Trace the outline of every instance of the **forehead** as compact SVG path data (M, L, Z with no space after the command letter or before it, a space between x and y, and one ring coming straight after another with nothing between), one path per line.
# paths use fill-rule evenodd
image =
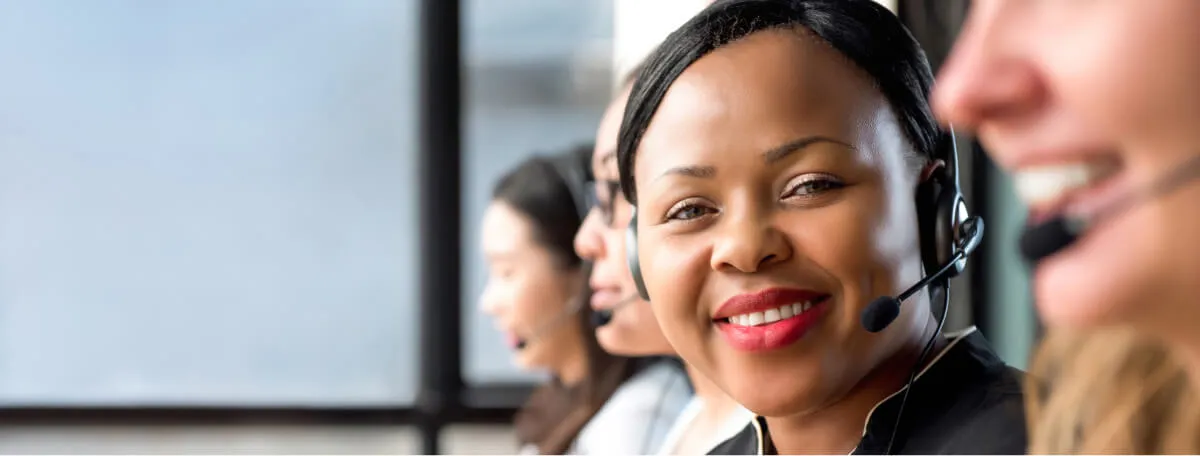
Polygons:
M531 227L528 218L505 202L493 201L485 211L482 222L481 237L482 250L487 255L501 255L524 250L530 241Z
M683 72L668 91L643 139L639 153L650 150L695 151L766 150L800 136L811 135L829 136L855 145L881 121L895 122L885 100L865 74L829 45L804 30L779 29L758 32L714 51L700 59Z

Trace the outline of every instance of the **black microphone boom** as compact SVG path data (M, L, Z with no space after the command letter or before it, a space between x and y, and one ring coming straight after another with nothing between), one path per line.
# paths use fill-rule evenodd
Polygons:
M565 309L552 319L533 330L529 337L518 340L515 348L518 350L524 350L531 342L535 341L551 330L566 322L569 316L573 315L582 309L583 305L581 300L576 299Z
M902 302L935 281L945 278L954 268L957 263L972 254L978 247L982 241L984 230L983 218L977 217L972 217L961 224L960 228L963 232L961 237L965 242L955 255L937 271L924 277L915 284L896 296L882 296L871 301L861 314L861 325L868 331L872 333L882 331L898 317Z
M1020 241L1020 250L1023 257L1030 263L1036 263L1057 253L1072 245L1089 229L1097 223L1113 216L1135 205L1170 192L1195 179L1200 178L1200 156L1191 159L1156 181L1151 185L1124 196L1089 217L1058 216L1041 223L1027 227L1022 233Z
M637 301L640 297L639 295L635 294L619 301L610 308L596 311L591 315L590 322L594 328L599 328L611 323L615 311L633 302Z

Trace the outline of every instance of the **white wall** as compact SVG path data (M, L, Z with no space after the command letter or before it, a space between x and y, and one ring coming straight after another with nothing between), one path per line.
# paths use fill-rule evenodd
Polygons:
M712 0L614 0L614 70L613 79L615 88L637 64L666 36L712 2ZM875 0L895 13L898 0Z

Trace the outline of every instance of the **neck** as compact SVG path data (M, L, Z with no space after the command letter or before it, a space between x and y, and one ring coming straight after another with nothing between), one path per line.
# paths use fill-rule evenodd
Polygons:
M566 356L563 356L556 369L554 369L554 374L561 383L568 386L572 386L578 384L585 379L588 374L589 368L589 357L586 349L581 340L572 345L576 345L570 350L565 350Z
M905 386L923 347L936 332L937 321L931 315L926 323L915 323L919 329L904 343L902 348L865 377L844 396L821 408L791 416L766 418L771 440L779 454L847 454L857 447L862 438L868 415L880 402ZM939 338L923 363L927 365L946 343Z

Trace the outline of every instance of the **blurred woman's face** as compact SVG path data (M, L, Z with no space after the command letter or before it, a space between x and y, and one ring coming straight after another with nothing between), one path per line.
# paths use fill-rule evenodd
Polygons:
M488 264L488 280L480 302L482 310L494 318L497 328L503 333L510 348L514 350L517 363L527 369L556 371L576 358L583 357L582 328L578 318L572 318L569 306L575 305L583 284L582 271L577 268L565 268L545 246L536 241L532 224L529 218L506 203L493 201L487 209L482 222L482 248Z
M609 323L595 330L600 346L610 353L629 356L665 355L674 354L674 349L668 344L648 303L639 299L626 258L625 233L632 214L632 206L620 196L615 152L618 131L628 95L627 89L609 106L598 130L592 164L596 182L595 187L597 206L590 212L575 240L576 253L593 262L590 284L592 291L591 307L596 310L610 310L616 308Z
M861 310L877 296L894 294L920 279L921 269L914 195L922 169L912 167L911 149L885 99L865 76L832 48L815 38L788 29L756 33L710 53L690 66L669 89L641 143L634 165L637 198L640 258L654 310L669 341L687 362L699 369L738 402L762 416L785 416L812 411L838 400L888 360L897 359L898 351L920 346L933 324L924 292L903 306L899 318L881 333L867 333L860 324Z
M943 120L975 131L994 160L1012 174L1018 195L1029 206L1031 222L1061 213L1090 214L1117 198L1152 181L1200 153L1200 2L1192 0L1132 1L1038 1L976 0L954 51L939 76L933 104ZM1188 185L1173 193L1147 201L1100 224L1070 248L1038 264L1034 277L1035 298L1043 316L1051 325L1092 326L1126 322L1179 334L1195 334L1194 322L1200 320L1200 279L1200 245L1194 241L1200 221L1200 185Z

